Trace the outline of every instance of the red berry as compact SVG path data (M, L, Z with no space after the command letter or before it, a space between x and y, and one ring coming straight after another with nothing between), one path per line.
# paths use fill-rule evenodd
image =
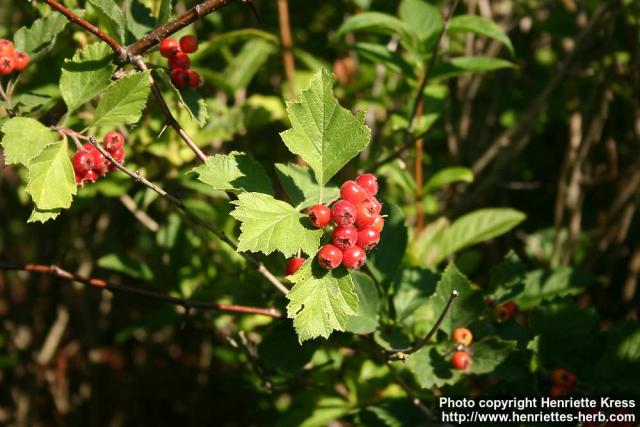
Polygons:
M502 305L496 307L495 310L501 320L508 320L516 314L517 310L517 306L514 302L510 301Z
M124 163L125 152L123 147L121 147L116 149L111 152L110 153L113 158L117 163L122 164ZM108 162L107 167L108 170L111 171L117 170L117 166L111 162Z
M359 247L367 251L372 250L378 244L380 237L380 233L374 227L370 226L360 230L358 233L357 244Z
M76 177L83 175L94 167L93 156L89 152L85 151L79 151L74 154L72 160L72 164Z
M112 132L107 133L103 139L103 145L107 151L113 155L113 152L118 149L123 147L125 142L124 136L118 132L114 131L110 131Z
M349 225L353 224L356 219L356 209L353 204L345 200L341 200L334 204L331 210L331 220L338 225Z
M290 259L286 267L286 275L291 275L295 273L302 265L305 261L306 260L300 257L295 257L291 259Z
M96 147L89 143L83 144L83 149L92 156L93 162L93 166L92 170L98 175L104 176L108 169L107 161L100 151L98 151Z
M343 258L343 254L341 250L337 247L331 244L327 244L320 248L317 255L317 259L319 264L326 269L333 269L339 266Z
M369 203L361 203L356 206L356 215L355 224L357 228L362 228L367 227L372 225L376 219L377 215L373 212Z
M317 228L321 228L328 224L331 218L331 210L327 206L323 205L313 205L309 210L309 217L313 226Z
M15 56L15 69L18 71L22 71L27 68L28 65L30 61L30 59L29 55L24 52L17 52Z
M200 86L201 80L200 74L195 71L190 69L188 71L187 69L187 74L188 86L192 88L196 88Z
M0 74L3 75L8 75L12 73L14 71L15 67L15 63L14 56L4 55L5 56L0 56Z
M192 53L196 51L198 47L198 41L196 36L192 35L185 35L187 36L183 36L180 40L180 47L184 53Z
M93 183L95 183L98 178L98 174L93 170L90 170L84 174L83 181L87 181Z
M378 215L377 215L372 225L370 225L374 228L379 232L380 232L383 230L384 226L384 219L382 216Z
M372 196L376 195L378 191L378 187L377 178L372 174L367 173L361 175L357 177L356 182Z
M358 239L358 232L356 228L352 226L348 225L346 226L340 225L336 227L333 233L332 238L334 245L343 250L355 245Z
M163 57L170 58L180 51L180 47L178 41L172 38L166 38L160 42L159 46L160 52Z
M171 71L171 80L176 88L180 89L184 88L188 86L188 74L186 70L182 68L176 68Z
M379 202L377 198L373 197L367 202L365 202L367 206L370 211L377 215L381 213L382 208L382 204Z
M470 357L467 352L461 351L457 351L453 353L451 361L452 365L454 369L463 370L467 369L471 361Z
M363 266L366 260L366 254L364 250L358 246L352 246L343 251L343 256L342 263L346 268L350 269L354 269L358 270Z
M170 57L168 62L171 69L182 68L187 68L192 64L188 56L188 55L183 52L177 52L176 54Z
M555 398L564 396L568 394L568 391L566 387L560 384L553 384L550 389L549 396Z
M561 385L569 390L575 384L576 378L575 374L567 370L560 368L555 368L550 374L550 378L553 383Z
M452 338L455 343L464 345L465 346L469 346L473 339L473 335L469 329L462 327L461 328L457 328L453 331Z
M15 48L12 42L6 39L0 39L0 56L9 56L11 57L15 55Z
M361 203L370 199L371 195L367 191L354 181L350 180L345 182L341 187L340 194L341 192L341 198L356 205L356 204Z

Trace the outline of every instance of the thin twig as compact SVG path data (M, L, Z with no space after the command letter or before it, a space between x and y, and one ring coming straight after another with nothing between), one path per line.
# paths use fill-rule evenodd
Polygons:
M125 193L120 198L121 203L125 206L126 209L130 212L148 229L153 232L157 232L159 228L159 224L144 211L138 208L135 201L129 195Z
M393 355L399 355L395 358L403 359L405 355L411 354L419 350L426 345L437 331L442 323L447 314L451 308L454 301L459 295L459 291L453 290L445 307L434 325L424 338L415 343L410 347L402 349L385 349L385 353L390 353Z
M114 51L119 59L122 60L126 57L126 50L113 38L95 26L77 15L60 3L54 0L44 0L44 2L65 16L70 21L82 27L108 44Z
M204 302L178 298L166 295L152 290L139 287L135 287L112 283L101 279L86 277L74 274L55 265L25 264L18 264L0 263L0 270L26 271L49 275L71 281L85 284L100 289L105 289L114 292L120 292L138 295L162 301L187 308L188 307L204 310L210 310L223 312L238 313L255 314L267 316L280 319L281 315L275 308L262 308L246 306Z
M121 171L166 199L179 209L192 221L209 231L235 250L237 250L237 244L231 240L221 231L204 220L199 216L186 207L186 205L179 199L145 178L141 176L139 172L134 172L124 166L115 160L93 137L89 137L90 142L114 165ZM288 290L264 265L264 264L249 254L240 251L240 254L256 268L258 272L262 275L283 294L287 294Z
M390 361L388 361L387 364L389 370L394 380L405 392L410 399L413 404L431 420L434 420L434 415L430 409L425 405L421 401L415 394L411 388L404 380L401 376L395 369Z
M278 5L279 23L283 53L282 51L285 74L289 88L289 99L294 100L296 92L295 89L295 64L293 54L293 45L290 25L288 0L278 0Z

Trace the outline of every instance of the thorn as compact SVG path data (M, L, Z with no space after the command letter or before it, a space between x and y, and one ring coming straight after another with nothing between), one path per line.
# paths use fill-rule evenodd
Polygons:
M163 127L159 133L156 138L160 138L164 132L165 132L168 127L168 124L165 123Z

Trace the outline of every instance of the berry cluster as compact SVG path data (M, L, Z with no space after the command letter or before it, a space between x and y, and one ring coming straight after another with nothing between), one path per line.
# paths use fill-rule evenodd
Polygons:
M90 143L86 143L75 153L72 159L72 164L74 169L76 184L82 185L86 182L94 183L100 176L104 176L108 171L112 171L116 169L114 165L108 161L96 147ZM106 134L102 143L106 151L119 163L123 163L125 155L124 146L124 137L118 132L113 131Z
M378 191L377 177L371 174L364 174L357 177L355 181L351 180L347 181L342 185L340 193L341 198L331 206L323 205L312 206L309 210L309 217L314 227L319 228L329 227L332 242L321 247L316 256L318 263L326 269L335 269L341 264L349 269L360 269L366 261L366 251L370 251L378 244L381 232L384 226L384 219L380 214L382 206L375 196ZM290 260L286 268L287 275L293 274L303 263L304 259L297 257Z
M30 61L29 55L24 52L18 51L15 48L12 42L6 39L0 39L0 75L9 75L15 71L19 72L25 70Z
M452 339L456 345L456 351L452 354L451 363L454 369L462 370L466 370L471 362L471 357L469 353L469 347L473 340L473 335L469 329L461 327L454 330L452 335Z
M162 56L168 58L171 78L172 83L179 89L187 87L195 88L199 86L202 81L200 75L195 70L190 69L191 63L188 53L192 53L196 51L198 47L198 42L196 36L192 35L187 35L180 38L179 42L172 38L167 38L162 41L159 46L160 52Z
M550 390L550 397L559 397L567 395L573 388L575 384L576 380L576 376L571 372L567 370L560 368L555 368L550 374L550 379L552 383Z

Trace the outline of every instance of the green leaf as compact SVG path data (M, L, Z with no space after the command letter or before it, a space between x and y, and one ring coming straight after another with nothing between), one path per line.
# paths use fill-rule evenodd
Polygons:
M292 163L286 164L275 164L277 176L285 191L297 209L302 209L320 203L325 203L339 194L339 188L334 186L325 187L323 193L322 201L320 195L322 189L316 182L313 172L307 167L302 167Z
M48 15L34 21L30 28L22 27L15 32L14 39L14 44L17 49L25 52L30 55L32 61L36 61L47 52L51 50L55 44L55 40L57 35L64 30L69 21L64 15L53 11ZM81 11L75 10L76 14L82 15Z
M280 42L278 37L268 32L252 28L246 28L244 29L231 31L217 34L210 39L205 47L202 55L205 56L226 47L229 47L240 41L248 41L258 39L264 40L275 46L279 46Z
M391 36L398 35L406 46L410 46L413 43L412 30L406 23L391 15L378 12L363 12L350 17L344 22L336 32L335 37L340 37L345 34L352 32L359 32L363 31L378 34L390 35Z
M424 54L429 46L428 42L436 37L441 31L444 24L441 15L437 8L423 0L403 0L400 5L399 10L399 16L409 27L420 43L418 47L418 53Z
M509 38L499 26L492 21L483 17L475 15L460 15L452 18L449 23L448 34L452 35L453 34L470 32L497 40L507 47L511 54L515 52Z
M117 81L106 90L97 107L94 126L101 126L106 127L134 123L138 121L146 104L150 91L150 85L148 72L142 73L133 73Z
M446 385L454 384L461 379L464 375L462 371L452 369L450 361L433 346L426 346L409 356L406 362L406 366L413 374L418 384L424 389L429 389ZM396 364L402 363L400 362L393 362Z
M125 5L126 9L125 12L127 28L127 36L128 42L132 42L143 37L148 33L155 29L155 24L156 20L152 17L151 12L147 7L137 0L126 0Z
M325 270L311 258L293 275L288 278L296 285L288 292L287 297L290 301L287 307L288 317L294 319L294 325L300 342L319 337L328 338L333 330L346 331L348 317L358 315L358 296L354 289L353 281L347 270L343 266L333 270Z
M514 299L520 308L527 309L537 306L543 301L565 296L582 294L590 286L597 283L597 278L588 273L568 267L561 267L551 270L537 270L527 273L524 279L524 290Z
M25 191L30 194L38 209L43 210L51 210L59 208L68 208L71 204L73 195L75 195L77 190L73 168L67 150L67 144L65 140L46 147L42 153L30 161L28 165L29 173L29 180Z
M437 79L460 76L470 73L482 73L507 68L516 68L515 64L506 60L498 58L474 56L469 56L465 57L460 57L452 58L449 62L440 64L434 67L432 75L432 79Z
M121 254L111 253L100 258L97 263L99 267L119 272L125 274L134 278L149 281L153 280L154 275L150 267L145 262L133 259L125 255Z
M359 42L348 47L374 63L378 63L382 64L392 71L410 79L416 79L414 66L405 60L400 52L393 52L383 45L373 43Z
M92 99L111 84L111 77L116 68L113 64L113 53L110 47L105 43L100 42L88 46L75 54L71 60L67 59L63 65L60 80L60 92L70 112Z
M347 322L346 331L359 334L366 334L371 333L377 329L379 323L378 314L380 303L379 295L374 282L370 277L363 273L359 272L352 272L351 276L354 283L356 292L358 296L358 311L357 315L349 317Z
M507 341L503 340L498 337L489 337L473 343L471 347L473 353L472 362L470 366L470 371L475 375L486 374L492 372L515 350L517 341Z
M514 252L510 251L505 257L504 261L490 269L490 279L488 287L486 290L487 295L497 304L501 304L506 302L512 300L522 292L524 288L524 281L526 273L526 267Z
M414 267L408 267L401 270L394 280L393 303L398 321L403 321L410 317L419 307L426 305L430 297L434 292L439 279L439 275L431 271Z
M261 39L252 39L245 44L229 65L224 73L230 86L235 90L246 89L255 75L263 66L271 54L275 53L276 47L271 43Z
M15 117L5 122L2 127L2 132L4 135L1 141L4 151L5 162L8 164L20 163L24 165L40 154L46 147L58 140L57 134L34 119L23 117Z
M203 127L207 122L209 118L208 108L205 101L198 92L192 89L188 89L178 90L173 84L169 76L165 70L161 68L158 68L154 70L160 79L175 95L180 108L185 108L194 121L196 121L200 127Z
M238 200L231 202L237 207L229 214L242 223L240 228L241 232L238 244L238 251L262 252L268 254L278 250L287 257L295 255L300 249L309 255L315 254L319 246L322 230L312 229L307 217L286 202L280 201L267 194L259 193L239 193Z
M35 207L27 221L27 223L32 223L39 222L43 223L49 220L52 220L58 217L61 212L61 209L41 210Z
M312 79L309 88L301 93L300 97L301 101L287 104L287 110L293 128L281 133L282 139L291 152L298 155L311 166L314 171L318 183L324 186L344 165L366 147L369 142L371 133L370 129L364 125L364 112L355 116L347 110L340 106L333 93L334 77L322 68Z
M113 0L88 0L89 3L97 9L101 17L107 20L117 35L118 41L122 43L125 42L125 30L126 26L125 17L119 5Z
M384 203L381 214L386 215L384 228L381 233L380 241L377 247L368 255L367 262L367 266L378 281L379 282L390 282L394 277L402 261L407 246L408 238L408 231L405 223L405 219L401 209L396 205L389 203Z
M450 263L442 274L441 278L436 287L436 291L433 296L428 300L437 318L443 312L454 290L458 292L459 296L455 299L446 317L440 326L440 329L449 334L457 327L466 327L472 322L482 313L485 308L483 301L483 294L478 290L472 288L469 281L456 267L453 263Z
M516 210L507 208L488 208L474 211L459 218L448 228L443 232L440 244L441 251L439 259L433 264L435 265L448 256L457 252L464 248L486 241L503 234L507 232L522 222L526 218L525 214Z
M473 171L465 167L448 167L437 172L429 179L425 185L425 191L432 192L439 190L453 183L460 182L472 183L474 179Z
M166 23L169 21L172 15L173 7L173 0L161 0L156 21L155 28Z
M238 192L257 192L273 195L273 191L270 180L261 164L247 154L234 151L227 155L221 154L208 157L205 163L193 169L193 172L197 173L199 180L209 185L216 190Z

